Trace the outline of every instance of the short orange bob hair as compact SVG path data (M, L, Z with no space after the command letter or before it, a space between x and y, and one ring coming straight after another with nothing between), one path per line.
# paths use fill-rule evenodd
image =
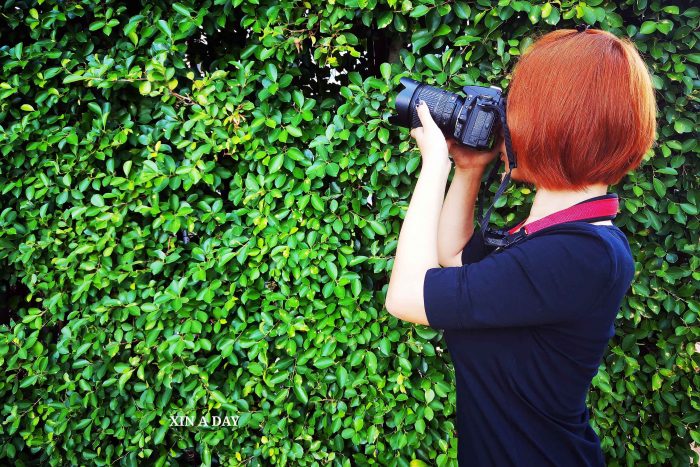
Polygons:
M537 39L525 52L515 66L507 97L507 119L518 164L519 178L542 188L553 190L580 190L586 185L597 183L615 185L630 171L635 170L654 143L656 130L656 101L649 71L633 43L602 30L590 29L579 32L575 28L551 31Z

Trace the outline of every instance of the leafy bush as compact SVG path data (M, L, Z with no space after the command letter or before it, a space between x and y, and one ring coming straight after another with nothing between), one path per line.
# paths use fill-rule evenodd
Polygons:
M616 334L590 390L591 417L610 465L688 464L692 440L700 443L698 292L698 125L698 8L689 2L632 1L464 2L345 0L313 2L219 0L166 2L6 0L2 9L0 60L0 302L6 322L0 328L0 459L19 465L157 465L194 463L332 465L454 465L456 461L454 374L438 331L399 322L384 310L384 294L401 223L421 161L407 130L386 124L402 74L456 91L466 84L507 86L513 64L538 32L584 23L632 38L652 70L659 103L659 140L640 169L611 189L620 195L623 210L616 222L628 235L639 272L620 312ZM512 184L492 221L502 225L526 214L534 193ZM237 416L237 426L169 426L179 417Z

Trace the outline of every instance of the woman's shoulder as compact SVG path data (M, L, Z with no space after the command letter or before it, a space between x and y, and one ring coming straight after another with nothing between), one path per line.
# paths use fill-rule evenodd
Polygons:
M595 262L607 264L611 278L615 278L629 281L633 278L635 269L634 260L628 240L623 231L615 225L596 224L580 221L574 221L545 228L527 237L522 246L526 250L547 250L565 252L561 261L571 261L577 264L594 264Z
M560 244L568 249L573 249L581 253L585 253L589 255L597 250L600 254L622 254L626 252L631 256L626 238L620 229L614 225L595 225L585 222L575 221L555 225L542 229L505 248L497 248L485 244L484 239L476 230L462 251L462 264L467 264L477 262L493 254L498 254L509 251L548 249L553 250L554 244Z
M587 243L596 242L604 246L609 249L611 253L626 255L625 254L631 255L631 251L629 243L625 234L620 228L613 224L594 224L582 221L573 221L568 223L559 224L539 230L526 238L546 237L555 238L559 241L568 242L578 242Z

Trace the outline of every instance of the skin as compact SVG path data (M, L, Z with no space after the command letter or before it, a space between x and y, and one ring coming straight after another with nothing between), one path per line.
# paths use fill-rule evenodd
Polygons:
M428 325L424 307L423 288L426 270L442 266L461 266L461 251L473 234L474 207L483 173L491 161L500 155L509 170L502 137L491 151L479 152L459 145L452 139L447 140L432 118L426 104L417 106L417 110L422 126L411 130L411 136L415 139L421 154L422 167L401 228L393 267L388 287L385 305L390 314L402 320L418 324ZM587 186L583 191L553 191L535 187L536 192L526 224L590 198L608 193L608 185L598 184ZM449 174L452 168L451 154L454 162L455 173L446 198L444 194ZM511 175L511 180L525 182L515 167ZM602 221L595 224L612 224L611 221Z

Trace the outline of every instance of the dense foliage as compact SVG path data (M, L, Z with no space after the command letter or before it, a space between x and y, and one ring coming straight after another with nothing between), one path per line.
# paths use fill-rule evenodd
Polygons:
M698 111L699 9L690 2L632 1L523 1L341 0L318 2L216 0L194 1L5 0L0 12L0 303L3 320L0 332L0 460L18 465L166 465L196 463L238 465L399 465L456 465L454 374L439 331L400 322L384 310L384 295L402 220L420 167L420 156L407 131L387 124L401 75L458 91L465 83L507 87L513 63L538 33L584 23L633 39L653 73L659 108L658 142L640 168L614 187L624 209L615 222L628 235L638 272L620 312L616 332L588 396L593 426L600 435L609 465L688 465L692 441L700 443L699 265ZM534 194L525 186L511 185L492 220L499 225L525 215ZM236 426L169 426L176 417L236 416Z

